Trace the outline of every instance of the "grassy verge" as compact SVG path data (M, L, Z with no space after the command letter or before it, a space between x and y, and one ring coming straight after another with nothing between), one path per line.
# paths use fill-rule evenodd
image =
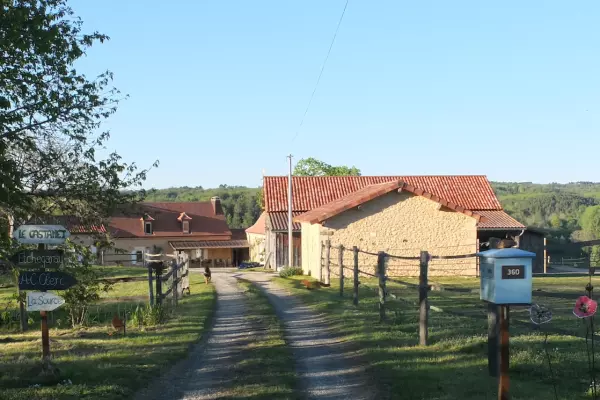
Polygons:
M199 274L190 274L191 295L183 298L171 317L164 324L143 329L128 327L126 336L115 334L109 335L113 330L109 322L112 314L130 303L119 300L134 295L147 296L147 282L125 282L116 284L111 292L107 293L97 307L99 316L104 315L105 319L91 321L90 326L78 329L61 328L54 325L50 332L52 360L60 372L58 376L49 378L41 375L40 361L41 345L39 328L33 326L28 333L0 332L0 399L129 399L139 389L147 385L170 366L186 355L190 346L201 337L214 307L215 296L213 285L200 285L202 278ZM94 306L89 314L94 315ZM65 380L67 384L57 385Z
M488 376L487 357L487 329L486 310L477 293L463 292L430 292L430 304L445 312L430 311L429 334L431 345L426 347L418 346L418 314L416 304L418 297L416 289L390 282L387 288L397 299L388 298L388 322L378 323L376 281L361 278L359 307L352 306L351 281L346 281L344 297L340 299L338 282L332 278L332 286L309 291L301 284L301 280L310 278L297 276L289 278L275 278L276 282L292 291L317 310L328 314L339 331L358 344L369 365L369 372L377 381L384 398L401 398L405 400L447 400L454 399L475 400L496 398L496 379ZM547 339L560 399L570 400L591 398L588 394L589 383L587 357L582 322L574 317L571 311L578 295L583 295L587 277L553 278L534 278L534 302L548 306L555 313L552 322L544 327L542 332L533 329L526 308L517 306L511 309L511 399L547 400L553 398L552 380L545 357L543 342L545 331L553 331ZM477 279L454 278L436 281L454 287L476 289L479 284ZM600 279L594 278L594 285L598 287Z
M291 351L287 346L283 337L283 328L267 298L257 287L245 280L240 280L239 284L244 290L247 300L248 308L251 312L249 317L252 325L264 329L257 340L248 348L248 356L240 363L235 366L236 374L235 386L231 393L233 398L272 399L288 399L295 398L297 386L293 357Z
M266 272L271 273L275 272L273 269L264 267L256 267L252 268L249 268L241 270L239 271L244 272Z

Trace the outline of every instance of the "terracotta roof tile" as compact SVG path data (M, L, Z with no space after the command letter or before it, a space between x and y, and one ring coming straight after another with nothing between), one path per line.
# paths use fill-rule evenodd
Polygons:
M246 229L246 233L263 234L264 236L265 232L265 228L267 213L263 212L259 217L255 224L250 227Z
M397 189L401 187L402 183L398 181L392 181L392 182L370 185L339 198L327 204L313 209L294 218L294 222L300 222L319 223L328 219L345 211Z
M371 185L400 180L446 200L451 203L469 210L502 210L501 206L485 176L321 176L317 177L293 177L293 210L305 212L324 205L365 187ZM270 212L276 212L287 211L287 184L288 178L284 176L266 176L263 183L264 191L265 211Z
M422 196L440 204L445 207L472 217L479 221L481 217L480 213L472 211L448 201L420 188L415 187L401 181L393 181L391 182L371 185L358 190L322 206L302 214L294 219L295 221L302 222L319 223L343 212L395 190L400 190L407 191L416 195Z
M117 238L136 237L185 237L222 236L225 240L230 239L231 234L223 214L215 214L213 206L210 201L207 202L175 202L141 203L129 210L124 210L111 218L109 224L112 235ZM145 212L154 219L152 223L153 235L145 235L142 218ZM181 222L178 218L183 213L190 217L190 233L183 233Z
M479 211L478 213L485 217L486 221L481 221L477 224L478 230L483 230L490 229L488 230L499 229L525 229L526 227L522 224L503 211Z
M53 216L44 218L44 223L48 224L61 225L63 226L72 233L87 234L93 234L106 233L107 230L104 224L98 223L88 223L77 217L73 216L68 216L65 215L61 216Z

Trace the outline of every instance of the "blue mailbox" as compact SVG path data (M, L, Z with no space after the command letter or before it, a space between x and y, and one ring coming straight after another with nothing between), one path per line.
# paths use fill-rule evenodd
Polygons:
M501 305L522 304L531 304L532 296L532 261L536 254L515 248L506 248L504 249L495 249L481 252L477 254L480 258L480 274L481 278L480 289L480 299L492 303Z

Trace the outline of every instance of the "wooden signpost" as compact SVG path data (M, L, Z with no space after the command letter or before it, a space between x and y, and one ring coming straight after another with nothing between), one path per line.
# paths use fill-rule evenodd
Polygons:
M70 236L70 232L62 226L58 225L23 225L13 231L13 238L22 244L34 244L55 245L59 245L64 243L66 239Z
M27 292L27 311L42 311L40 312L52 311L58 308L65 303L65 299L61 297L52 293L44 292Z
M46 361L50 357L49 334L47 319L47 311L55 310L65 302L63 298L54 294L45 292L48 290L63 290L75 284L76 280L70 275L59 272L46 272L45 268L55 268L62 264L63 255L61 251L44 249L46 245L62 245L71 234L67 229L59 225L23 225L13 231L13 238L22 244L38 244L38 250L25 251L17 253L14 258L15 266L23 268L38 268L37 272L19 272L19 289L30 289L39 290L39 292L27 292L27 311L40 311L42 338L42 359Z
M27 250L25 251L21 251L15 254L11 260L16 267L21 268L58 268L63 262L63 250Z
M65 290L75 285L78 281L72 276L63 272L49 271L40 272L32 271L19 272L19 289L24 290Z

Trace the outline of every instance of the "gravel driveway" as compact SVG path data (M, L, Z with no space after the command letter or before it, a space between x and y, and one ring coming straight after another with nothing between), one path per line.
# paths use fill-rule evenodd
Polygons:
M249 311L246 306L245 296L237 285L237 279L230 273L213 272L212 281L217 292L217 306L214 318L214 324L208 335L190 352L190 356L177 365L157 382L139 394L135 399L142 400L166 400L183 399L187 400L214 399L222 398L228 396L227 389L235 380L235 375L232 367L244 358L247 345L253 341L260 340L261 330L251 325L247 317Z
M228 389L235 382L234 365L246 357L249 343L261 339L261 326L252 326L247 316L253 311L247 309L244 295L237 283L236 276L251 281L266 293L278 316L284 322L285 338L292 351L302 392L293 398L361 400L376 399L375 390L368 386L365 372L356 356L335 330L328 323L325 317L316 313L285 290L270 282L271 274L251 272L244 273L213 272L213 280L217 293L217 306L213 327L209 333L191 352L189 357L178 364L159 380L136 396L136 400L169 400L173 399L192 400L228 398Z
M285 336L286 340L291 347L296 361L296 370L306 397L310 399L348 399L357 400L377 398L373 387L369 387L366 373L357 356L330 325L324 316L320 315L300 301L287 291L270 281L271 275L266 273L249 272L234 275L253 282L266 293L278 316L284 322Z

